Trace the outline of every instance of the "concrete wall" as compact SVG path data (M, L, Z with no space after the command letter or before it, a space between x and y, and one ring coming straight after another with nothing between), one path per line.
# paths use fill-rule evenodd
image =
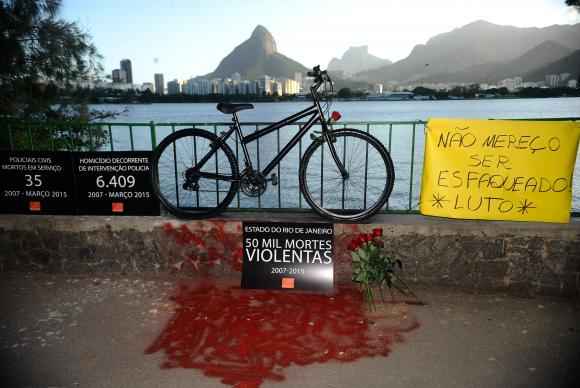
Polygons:
M412 282L427 284L452 285L475 290L504 290L524 295L551 294L577 297L580 293L580 219L567 224L555 224L451 220L411 215L381 215L372 219L373 224L335 224L335 278L341 281L350 281L350 256L345 247L356 234L377 227L383 227L387 251L403 261L406 278ZM219 220L187 222L161 217L106 217L30 216L0 215L0 271L34 271L75 273L194 272L215 276L235 274L241 260L241 219L298 222L325 222L311 214L233 213Z

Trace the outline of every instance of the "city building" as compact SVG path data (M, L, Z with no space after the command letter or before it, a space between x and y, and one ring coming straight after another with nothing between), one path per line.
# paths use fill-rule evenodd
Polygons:
M200 96L217 95L296 95L300 94L300 83L295 79L276 79L266 75L261 76L256 80L250 80L242 79L240 73L234 73L231 78L220 79L218 78L212 80L196 77L181 82L176 79L167 83L167 94L173 95L180 94ZM164 92L160 86L163 81L163 74L155 74L155 93L160 94ZM295 78L300 78L300 73L296 73Z
M124 70L120 69L114 69L112 72L112 82L115 83L127 83L127 78L126 73Z
M248 94L253 95L258 95L259 88L258 81L252 80L254 81L249 81L248 88Z
M283 89L282 91L284 95L294 95L299 94L300 90L299 84L296 80L290 79L284 79L283 82L282 87L283 85Z
M164 93L164 78L162 73L157 73L155 74L154 75L155 89L155 93L159 95L163 95Z
M124 83L113 83L109 84L111 89L115 90L124 91L132 90L133 89L133 85L132 84Z
M547 86L553 88L555 88L559 86L560 80L560 76L557 74L547 74L545 77L545 81Z
M282 96L283 94L283 92L282 83L278 81L271 81L271 94L273 95Z
M258 79L259 85L260 90L258 91L262 94L267 95L271 95L272 93L272 83L271 79L268 75L264 75Z
M212 94L212 88L211 81L207 79L201 79L198 81L199 87L199 94L202 95L208 95Z
M569 73L560 73L559 75L560 81L563 85L571 76L571 74Z
M384 94L383 93L383 84L379 83L374 85L374 93L378 95Z
M567 84L567 85L569 88L573 88L573 89L578 87L578 81L575 79L570 79Z
M125 82L131 84L133 83L132 71L132 67L131 62L129 59L124 59L120 61L120 69L124 71L125 73Z
M239 82L237 86L237 90L238 94L242 95L246 95L249 94L250 82L249 80L243 80Z
M300 93L303 89L304 90L303 78L303 74L300 72L295 72L294 76L294 80L298 83L299 87L299 91Z
M175 79L173 80L168 82L167 85L167 94L170 95L177 95L181 93L180 83L179 80Z
M499 87L504 87L508 89L511 92L521 88L523 83L522 77L513 77L515 78L510 78L502 80L498 84Z
M214 79L211 81L212 89L212 94L216 94L221 95L219 94L224 94L224 84L222 80L220 79Z

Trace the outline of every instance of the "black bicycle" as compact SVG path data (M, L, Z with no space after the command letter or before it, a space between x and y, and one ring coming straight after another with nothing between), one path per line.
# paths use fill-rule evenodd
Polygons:
M311 106L280 121L245 136L242 132L237 112L254 108L252 104L219 103L216 108L224 114L232 114L232 124L229 129L218 135L202 129L192 128L176 131L165 138L154 151L151 170L155 194L168 211L181 218L204 218L217 214L230 204L238 190L251 197L259 196L266 191L268 180L274 185L278 183L278 177L274 174L268 176L286 155L315 124L319 124L322 130L311 133L312 142L301 157L299 169L299 187L306 201L320 215L334 220L347 221L358 221L373 215L383 207L391 194L395 177L394 168L390 155L380 141L366 132L355 129L333 129L331 124L341 117L336 111L328 119L333 86L329 75L317 66L307 75L315 78L310 90L314 102ZM260 172L254 167L248 151L247 144L278 129L298 122L307 119L305 123L272 160ZM240 173L236 156L226 141L235 132L243 151L244 167Z

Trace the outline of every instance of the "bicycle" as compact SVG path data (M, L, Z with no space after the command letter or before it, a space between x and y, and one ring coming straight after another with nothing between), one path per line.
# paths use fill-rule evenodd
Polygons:
M151 170L154 191L159 200L169 212L181 218L204 218L217 214L229 205L239 190L251 197L256 197L265 192L269 180L274 186L279 182L276 174L266 177L313 126L318 123L322 129L311 134L312 142L301 157L299 169L299 187L307 203L321 216L340 221L360 221L378 212L388 199L392 191L395 177L393 163L389 154L381 142L367 132L348 128L333 130L332 124L340 119L340 114L335 112L327 119L333 87L332 82L327 72L317 66L306 74L315 79L310 89L313 103L310 107L247 135L243 135L237 112L253 108L253 104L237 103L219 103L216 108L223 113L232 115L232 124L227 131L217 134L198 128L182 129L171 134L161 141L153 153ZM306 122L261 172L255 169L246 145L278 129L307 118ZM226 141L235 132L243 153L244 168L240 173L236 156ZM173 184L161 182L160 178L176 180ZM322 100L319 91L322 85L323 89Z

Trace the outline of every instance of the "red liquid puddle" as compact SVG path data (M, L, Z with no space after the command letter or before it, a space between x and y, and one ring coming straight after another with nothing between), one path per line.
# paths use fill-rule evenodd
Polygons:
M173 239L178 247L180 247L179 252L175 252L182 260L179 268L181 269L184 263L188 263L197 271L203 270L216 265L224 264L236 271L240 272L242 267L243 254L241 240L241 233L227 233L225 230L225 221L211 221L212 229L192 231L185 223L176 229L171 223L165 223L164 228L165 234Z
M389 325L374 325L364 316L361 292L353 288L339 288L335 295L318 295L290 292L251 290L244 290L237 288L220 288L208 284L194 287L181 286L173 299L178 305L175 314L155 342L145 350L147 354L164 351L166 356L162 368L193 368L201 370L206 376L220 378L222 383L241 388L259 387L264 380L280 381L285 379L283 368L292 364L301 365L326 362L330 360L353 361L363 357L388 356L392 343L404 341L401 333L411 331L419 326L415 319L396 319Z

